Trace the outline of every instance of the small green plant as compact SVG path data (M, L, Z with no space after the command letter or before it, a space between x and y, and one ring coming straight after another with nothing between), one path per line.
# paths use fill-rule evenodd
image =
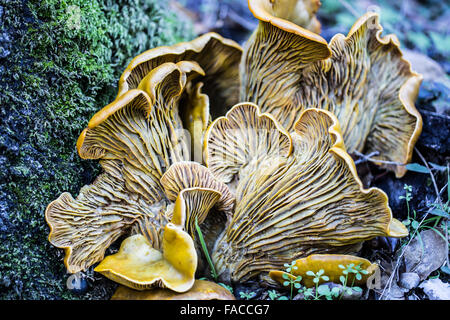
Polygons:
M352 263L346 266L340 265L339 264L339 268L342 269L342 273L343 275L339 278L341 283L343 287L340 297L341 300L343 296L346 292L349 295L353 293L353 291L358 292L362 292L362 288L355 286L354 285L355 280L360 280L362 279L362 275L367 275L368 271L363 269L360 264L356 265ZM349 287L348 283L348 279L350 274L353 274L354 276L350 285Z
M330 288L328 285L324 284L320 285L319 285L316 290L320 298L321 297L325 297L326 300L332 300L335 298L339 297L340 292L340 288L338 287L334 287L330 289Z
M406 184L404 185L405 195L403 196L399 196L399 198L400 200L405 199L407 207L407 220L403 221L403 223L406 227L407 226L411 223L410 216L410 207L409 203L412 199L412 186Z
M210 256L201 230L198 224L198 221L196 216L195 221L195 226L203 252L207 260L211 271L211 275L213 278L216 283L218 279L218 277L214 265Z
M272 300L288 300L288 298L287 297L282 295L278 292L275 290L269 290L268 293L269 299Z
M315 273L312 271L307 271L306 274L307 275L311 277L313 277L313 281L315 285L315 291L314 300L318 300L320 299L319 290L319 284L320 280L329 281L329 277L325 275L324 276L324 271L325 270L321 269L316 273ZM323 286L322 287L321 291L324 292L326 292L325 291L324 287L327 287L328 289L328 286Z
M302 279L302 277L293 275L293 270L297 270L296 261L292 261L291 264L285 263L284 265L286 268L286 272L282 276L285 281L283 283L284 286L289 286L290 288L290 301L291 299L292 301L294 288L296 289L300 289L301 288L301 284L300 283Z
M240 298L244 299L249 300L256 296L256 293L254 292L240 292L239 295L240 293Z

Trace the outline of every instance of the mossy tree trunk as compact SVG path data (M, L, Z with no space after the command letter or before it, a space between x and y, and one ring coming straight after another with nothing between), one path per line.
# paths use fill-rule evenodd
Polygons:
M78 157L75 147L76 139L94 113L113 100L117 91L117 83L121 73L132 58L141 52L156 46L176 43L193 37L189 23L181 21L159 0L95 0L83 2L72 0L65 1L53 0L0 0L0 254L0 299L58 299L62 298L109 299L112 284L103 279L100 285L91 286L83 295L76 295L66 288L67 274L63 264L63 251L51 246L46 239L49 231L44 219L44 212L47 205L65 191L77 195L81 186L92 182L100 168L95 161L83 161Z

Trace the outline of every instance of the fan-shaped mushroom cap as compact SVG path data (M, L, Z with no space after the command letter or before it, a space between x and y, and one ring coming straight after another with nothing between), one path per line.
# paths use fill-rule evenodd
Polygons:
M320 33L321 26L316 17L316 13L319 9L321 5L320 0L248 0L249 8L256 17L261 20L274 23L273 24L285 25L287 21L311 31L315 33Z
M315 254L304 258L296 260L294 265L297 269L293 268L291 274L281 271L275 270L269 271L269 276L274 280L280 283L287 281L283 277L284 274L290 278L294 278L298 276L302 277L301 283L307 287L311 287L315 286L313 278L307 275L308 270L317 273L320 269L324 270L323 274L329 277L329 280L325 281L322 279L319 280L319 284L326 282L340 283L339 277L342 276L343 269L340 266L346 267L351 264L354 266L360 265L361 269L368 271L368 274L361 274L361 279L359 280L355 278L354 274L350 273L348 274L347 283L357 285L362 285L366 283L368 278L370 277L378 266L372 263L366 259L350 255L326 254Z
M94 115L78 140L77 146L80 156L85 159L116 159L122 161L125 181L127 188L132 192L138 193L151 202L159 201L163 196L159 180L166 169L174 162L190 159L181 122L177 112L177 103L185 82L184 75L178 66L172 63L166 63L152 70L143 80L141 85L148 93L141 90L135 89L126 92L120 97Z
M144 233L148 239L157 249L160 245L160 229L167 223L169 218L165 212L167 206L163 203L155 204L151 206L143 199L135 196L131 196L125 186L123 178L115 175L113 168L117 168L117 163L101 163L108 170L97 178L92 185L83 187L75 200L69 193L64 193L57 199L49 204L45 212L45 218L50 228L49 242L56 246L65 250L65 257L64 262L68 272L73 273L85 270L93 264L102 260L106 250L113 242L132 228L139 230Z
M191 41L178 43L172 46L164 46L155 48L147 51L135 57L130 63L122 75L119 81L119 88L118 97L125 93L126 91L137 88L142 79L153 69L164 63L168 62L177 63L181 61L193 61L197 63L204 72L206 76L198 78L205 84L204 88L211 100L211 104L216 108L213 112L219 114L238 101L239 95L239 69L238 67L242 51L240 47L236 42L226 39L215 33L207 33Z
M207 166L213 173L216 178L226 183L231 182L236 174L239 178L243 171L248 172L261 169L261 164L271 164L266 158L270 158L274 162L279 162L278 158L283 159L289 156L292 150L292 143L289 135L277 122L270 114L261 114L257 105L250 103L241 103L236 105L223 117L218 118L210 125L205 134L204 142L205 156L205 162Z
M195 280L194 284L190 290L186 292L180 293L167 289L159 288L155 288L143 291L137 291L121 285L116 291L110 300L235 300L235 297L226 289L222 286L213 282L202 280Z
M234 215L217 241L212 256L217 271L224 274L224 281L228 278L234 281L243 280L272 269L280 269L285 263L316 253L352 253L360 246L361 242L377 236L387 236L402 237L409 233L393 219L386 194L378 188L364 189L356 173L356 168L350 156L346 153L337 118L330 112L318 109L308 109L303 111L294 127L295 131L291 134L294 150L291 156L275 164L269 157L257 169L241 174L236 191L237 197ZM247 137L253 137L264 128L250 126L246 133ZM246 104L233 108L233 112L250 115ZM235 167L228 167L219 171L224 176L232 175L235 171ZM226 141L237 139L234 135L227 135ZM208 143L206 153L212 153ZM209 128L213 133L217 128ZM226 144L222 140L216 144ZM212 126L221 124L215 121ZM260 125L268 125L264 122Z
M340 121L345 142L349 152L379 152L377 159L405 164L410 161L414 145L420 134L422 126L421 116L414 106L422 77L411 70L410 63L403 59L397 38L392 35L381 37L382 28L379 24L377 13L367 13L356 22L346 37L340 34L335 35L328 46L325 40L284 19L269 19L258 11L255 15L260 21L258 28L246 44L241 65L241 85L240 100L253 102L259 105L263 112L269 112L290 132L302 110L309 108L320 108L333 112ZM401 177L405 172L405 166L381 164Z
M164 188L165 193L169 200L175 201L182 190L189 188L207 188L212 189L221 194L220 198L216 205L217 209L231 215L235 199L229 190L227 185L217 180L208 168L205 167L195 162L185 161L173 164L164 174L161 179L161 183Z
M156 286L170 289L177 292L187 292L193 285L195 280L194 278L197 265L197 255L194 247L194 243L190 236L182 230L182 227L169 222L164 229L162 253L151 246L147 239L143 236L138 234L130 237L124 240L118 253L106 257L94 270L100 273L114 281L137 290L144 290Z
M94 115L77 141L77 150L83 159L100 159L104 172L92 185L83 187L78 197L74 200L69 193L64 193L47 207L45 216L50 229L49 241L54 245L66 250L65 263L69 272L78 272L103 259L105 251L112 242L125 233L134 232L142 233L156 250L161 247L162 231L172 214L160 182L162 175L173 162L189 159L189 154L177 109L180 95L189 76L200 71L195 63L164 63L153 69L143 80L141 86L147 92L137 89L129 90Z

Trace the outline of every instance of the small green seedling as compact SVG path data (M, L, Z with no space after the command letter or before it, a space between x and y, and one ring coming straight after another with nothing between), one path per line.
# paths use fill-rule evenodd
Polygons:
M320 280L327 281L329 281L329 277L325 275L324 276L324 271L325 270L321 269L316 273L315 273L312 271L307 271L306 274L307 275L311 277L313 277L313 281L315 285L315 291L314 300L319 300L320 296L319 295L319 284ZM325 291L324 287L323 285L321 291ZM327 286L326 286L327 288L329 287Z
M254 292L240 292L240 298L244 299L249 300L256 296L256 293Z
M362 269L361 265L363 265L361 263L355 266L356 265L352 263L346 266L340 265L339 264L339 268L343 270L342 273L343 275L339 278L342 285L343 285L342 292L340 298L341 299L346 292L349 295L353 293L353 291L357 292L361 292L362 288L355 286L354 285L355 280L360 280L362 279L362 275L367 275L369 271ZM352 282L350 286L348 286L348 280L349 274L354 274L354 276Z
M275 290L269 290L268 293L269 299L272 300L288 300L288 298L287 297L282 295Z
M293 291L295 287L295 289L299 289L301 288L301 284L300 283L303 277L299 276L294 276L293 274L293 270L297 270L298 268L296 265L296 261L292 261L291 264L285 263L284 265L286 268L287 275L285 272L282 276L284 280L283 285L287 287L288 285L290 288L290 300L292 300L293 296ZM287 274L291 274L290 275L294 277L291 277Z

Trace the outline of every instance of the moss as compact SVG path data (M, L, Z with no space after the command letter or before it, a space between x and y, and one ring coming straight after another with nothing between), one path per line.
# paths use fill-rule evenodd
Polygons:
M65 288L67 276L63 263L63 251L51 246L47 241L48 229L44 219L45 207L65 190L76 196L83 185L91 183L100 170L95 161L82 161L76 153L75 143L79 134L93 114L113 99L116 93L118 78L130 60L140 52L156 46L191 39L193 35L187 22L180 22L159 0L94 0L89 2L48 0L0 0L0 232L0 299L24 299L109 298L112 285L102 278L84 294L76 295Z

